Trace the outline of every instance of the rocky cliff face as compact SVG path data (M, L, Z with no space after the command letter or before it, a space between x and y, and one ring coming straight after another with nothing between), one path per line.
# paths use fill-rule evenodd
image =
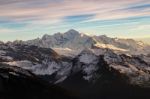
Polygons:
M70 93L65 90L61 88L51 84L39 78L30 72L26 70L22 69L18 67L13 66L13 67L8 65L2 64L0 64L0 98L3 99L59 99L57 98L66 99L75 99L75 97L73 98Z
M12 66L15 66L29 71L41 78L51 83L58 85L78 94L83 98L91 99L95 97L94 99L99 99L100 97L104 98L110 96L115 97L113 98L118 99L123 98L119 95L118 97L116 93L123 94L127 94L127 98L135 97L138 98L138 96L148 96L147 92L149 91L150 85L150 65L149 61L150 59L149 55L134 55L118 54L113 50L105 48L98 49L101 54L96 54L94 50L88 49L84 50L79 54L73 58L59 55L51 49L47 48L43 48L31 45L19 44L14 43L10 43L4 44L3 42L0 46L0 62L3 64L8 64ZM131 89L131 93L127 91ZM137 95L131 95L133 94L139 94ZM24 71L20 71L20 73L22 72ZM26 74L29 75L31 74Z
M49 76L53 75L54 81L56 83L62 82L64 80L69 76L80 71L84 74L83 79L88 80L86 81L91 81L97 79L101 75L97 73L101 67L104 67L100 64L108 64L104 66L110 70L114 70L122 75L126 76L130 79L129 83L138 84L148 83L149 81L149 75L150 65L149 61L150 57L148 56L143 55L137 56L131 56L123 54L118 54L109 49L100 49L104 51L102 51L101 55L97 55L91 50L84 50L78 55L74 58L66 57L58 55L56 52L51 49L46 48L42 48L34 46L25 45L13 44L12 45L6 44L1 44L0 54L1 54L0 58L1 62L6 64L13 65L26 69L30 70L31 71L37 75L45 76L45 75Z

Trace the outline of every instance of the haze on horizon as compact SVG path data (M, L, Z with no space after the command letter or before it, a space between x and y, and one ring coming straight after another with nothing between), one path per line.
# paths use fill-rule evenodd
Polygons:
M150 38L150 0L0 0L0 41L9 41L18 39L19 40L26 40L35 38L40 37L45 34L52 34L58 32L65 32L70 29L75 29L81 32L90 34L95 35L106 35L110 37L133 38Z

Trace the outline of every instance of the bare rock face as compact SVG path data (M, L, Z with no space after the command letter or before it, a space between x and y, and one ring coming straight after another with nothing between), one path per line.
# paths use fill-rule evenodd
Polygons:
M33 74L36 75L42 79L54 84L62 87L72 92L76 93L84 99L93 99L105 98L105 97L109 98L114 97L114 99L119 99L123 97L119 96L115 93L118 93L124 95L124 99L128 98L132 99L134 98L141 99L140 96L149 96L148 91L149 93L150 87L150 65L149 61L150 59L149 55L133 55L119 54L114 51L110 49L101 49L102 53L97 55L93 50L89 49L84 50L79 54L73 58L59 55L56 52L49 48L43 48L31 45L8 43L6 44L0 44L0 60L1 64L6 64L11 65L10 69L13 69L13 73L8 71L8 74L3 76L3 72L1 78L5 77L9 79L9 75L14 75L10 77L11 80L16 79L15 83L18 82L16 78L18 74L23 76L24 79L24 75L28 75L30 79L30 77L34 78ZM40 89L37 84L36 88ZM23 82L25 81L20 81L21 85ZM0 82L2 87L2 82ZM5 66L2 66L3 69ZM7 70L9 66L7 66ZM14 71L17 70L17 74L16 71Z
M101 67L105 67L101 64L108 64L104 66L106 67L110 70L114 70L118 73L121 73L118 75L123 75L129 78L129 79L128 83L132 84L149 86L149 80L150 64L148 60L150 60L150 57L145 55L135 56L115 53L113 50L108 49L104 49L103 53L100 55L96 55L92 50L88 49L84 50L78 55L74 58L66 57L58 55L56 52L51 49L47 48L42 48L35 46L31 45L17 44L10 43L12 44L1 44L0 49L0 57L1 63L3 63L16 66L29 70L35 74L41 76L46 76L44 75L50 76L54 76L54 77L50 79L49 78L50 82L57 83L59 83L63 81L69 77L71 75L80 71L84 74L83 79L88 80L86 81L92 82L99 78L100 76L99 72Z
M71 94L69 93L65 90L61 88L51 84L39 78L33 74L29 71L22 69L18 67L11 66L3 64L0 64L0 98L3 99L59 99L57 98L66 99L74 99L76 98L72 98Z

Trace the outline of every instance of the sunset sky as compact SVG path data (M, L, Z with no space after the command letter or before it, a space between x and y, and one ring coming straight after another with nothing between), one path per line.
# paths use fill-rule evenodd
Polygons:
M57 32L64 32L70 29L75 29L81 32L94 35L102 35L104 34L110 37L133 38L150 38L150 0L0 0L0 40L4 41L13 40L26 40L35 38L40 37L45 34L53 34Z

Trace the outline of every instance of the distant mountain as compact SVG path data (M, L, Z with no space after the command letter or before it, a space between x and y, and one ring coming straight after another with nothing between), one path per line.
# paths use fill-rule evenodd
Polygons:
M49 48L63 48L78 49L93 47L91 46L95 43L93 39L92 38L87 36L88 35L81 34L77 31L73 30L69 30L69 31L63 34L61 33L57 33L53 35L47 35L47 34L42 37L43 38L36 40L38 39L28 41L25 43L30 44L37 45L37 46Z
M138 38L135 40L141 41L145 43L150 45L150 37L148 38L149 37L145 38Z
M78 55L82 50L87 49L105 48L108 48L113 50L119 53L126 53L135 55L144 54L150 53L150 45L144 44L143 42L132 40L134 39L127 39L111 38L104 35L98 36L90 36L83 33L79 33L78 31L72 29L64 33L57 33L53 35L49 35L45 34L42 38L38 38L33 40L30 40L23 43L30 45L35 45L41 47L47 48L51 48L55 50L58 53L62 55L70 56L74 55Z

